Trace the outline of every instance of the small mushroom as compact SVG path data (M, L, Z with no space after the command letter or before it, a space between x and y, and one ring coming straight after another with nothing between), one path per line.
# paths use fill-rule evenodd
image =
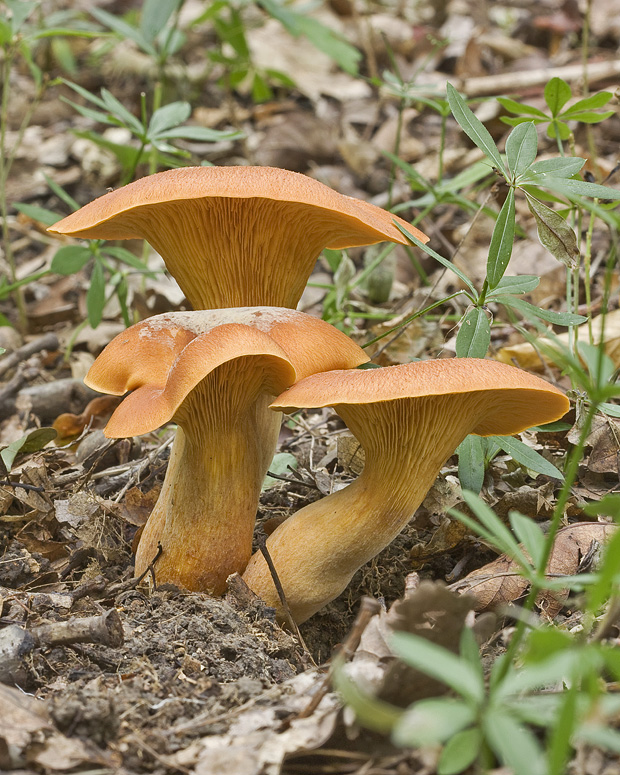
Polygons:
M116 395L131 391L116 409L104 431L108 437L133 436L149 432L172 420L179 424L161 494L141 536L136 555L136 576L146 570L162 544L162 552L155 567L156 580L171 582L192 590L222 594L229 574L243 571L250 557L253 528L262 483L275 449L281 415L268 409L269 402L286 387L320 369L352 368L367 360L366 354L343 333L319 319L288 309L260 307L158 314L128 329L108 344L91 368L85 381L91 388Z
M427 237L398 217L367 202L342 195L317 181L302 174L269 167L231 166L227 167L192 167L169 170L143 178L97 199L50 227L49 231L76 237L103 239L146 239L160 254L194 309L208 309L254 305L296 307L319 253L326 247L337 249L372 244L383 241L409 244L394 223L398 222L425 243Z
M303 408L333 406L363 446L366 460L363 472L351 485L305 507L281 524L269 537L267 545L294 620L302 623L343 591L356 571L389 544L409 522L446 460L467 435L512 435L536 424L550 422L563 416L570 406L564 393L536 376L490 360L464 358L425 361L371 370L341 371L316 374L292 386L274 401L271 407L288 413ZM260 553L254 554L243 576L249 587L282 615L281 605L266 562Z

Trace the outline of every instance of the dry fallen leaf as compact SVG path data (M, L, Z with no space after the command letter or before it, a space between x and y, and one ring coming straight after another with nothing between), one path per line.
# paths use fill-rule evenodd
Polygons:
M494 607L516 601L525 595L529 586L527 580L518 574L518 565L506 555L502 555L492 562L472 572L449 588L462 593L467 593L476 599L475 610L481 612ZM559 576L573 575L579 572L582 559L589 553L593 542L602 543L616 530L616 526L608 523L576 523L559 530L555 542L547 568L548 575ZM552 593L544 593L539 596L538 605L549 617L555 616L561 609L568 593L561 591Z

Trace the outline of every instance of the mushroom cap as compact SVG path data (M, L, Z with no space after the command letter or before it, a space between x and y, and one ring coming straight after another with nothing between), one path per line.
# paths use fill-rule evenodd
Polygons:
M124 437L149 432L169 421L194 387L218 366L233 360L254 356L269 366L270 375L266 377L265 390L275 395L295 381L323 368L352 368L368 360L368 356L347 336L322 320L285 308L259 307L172 313L154 316L131 327L111 341L94 363L85 379L86 384L96 390L117 395L132 391L115 411L105 430L108 437Z
M467 358L422 361L377 369L346 371L341 370L315 374L295 384L286 390L271 404L271 408L289 413L302 408L336 407L345 406L350 410L357 405L368 407L398 400L451 395L470 395L475 392L488 394L484 414L471 432L483 436L516 434L534 425L550 422L563 416L569 410L569 401L562 391L538 377L510 366L490 360ZM455 420L459 414L455 407Z
M331 239L325 247L337 249L370 244L386 240L408 245L407 240L395 225L395 220L425 243L429 238L402 219L370 203L341 194L316 180L302 174L272 167L242 166L176 168L145 177L100 197L50 227L48 231L77 237L110 239L149 238L131 215L134 210L145 208L153 208L153 221L160 220L163 213L170 214L170 206L183 206L183 201L213 198L236 199L267 199L276 202L286 202L337 213L341 222L342 234Z

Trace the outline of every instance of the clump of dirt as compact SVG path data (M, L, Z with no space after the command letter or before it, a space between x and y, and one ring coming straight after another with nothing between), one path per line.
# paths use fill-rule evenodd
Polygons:
M261 605L247 612L237 611L230 603L177 589L170 585L153 592L132 590L119 596L114 603L123 620L126 642L117 648L94 645L76 645L36 650L30 658L28 688L47 701L53 719L61 731L122 752L124 761L128 767L144 768L144 745L161 755L173 752L204 731L201 725L191 726L191 721L203 716L209 719L209 732L216 733L226 728L218 718L262 693L266 688L292 677L307 666L296 640L282 630ZM81 601L80 615L101 610L90 599Z

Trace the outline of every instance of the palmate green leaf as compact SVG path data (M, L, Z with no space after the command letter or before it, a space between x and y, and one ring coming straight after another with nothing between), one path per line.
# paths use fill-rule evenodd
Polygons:
M554 210L530 195L526 193L526 198L528 206L535 218L540 242L557 260L563 263L573 270L578 264L580 253L575 233L562 216Z
M89 325L94 329L98 326L101 321L105 304L105 279L103 267L100 261L96 260L94 264L93 271L90 279L90 283L86 298L87 313Z
M446 88L449 105L454 117L468 137L479 147L492 162L496 169L504 175L505 168L498 150L489 132L471 110L453 85L448 83Z
M515 534L526 550L529 554L536 568L540 568L541 563L545 546L545 537L542 531L536 522L532 519L523 515L516 511L509 511L509 517L511 526Z
M86 247L78 245L63 246L56 252L52 260L50 268L54 273L66 276L74 274L82 269L93 257L92 252Z
M482 438L472 434L466 437L457 448L456 453L458 456L458 477L462 488L478 494L482 488L484 482L485 468L485 458Z
M406 632L399 631L393 633L389 640L394 652L407 664L444 683L465 699L479 705L483 701L485 692L484 683L477 672L465 661L446 649L423 638Z
M501 763L511 768L515 775L547 775L545 757L536 736L506 711L500 708L494 708L491 712L486 713L483 718L483 728L487 741Z
M475 710L462 700L447 697L424 699L416 703L406 710L395 726L392 732L392 740L397 746L410 747L417 747L445 742L474 722L476 717Z
M558 77L553 77L546 85L544 91L544 97L547 104L550 109L553 116L558 116L564 106L572 96L570 86L562 79Z
M456 339L456 357L483 358L486 356L490 343L490 321L487 312L483 309L479 307L471 307L462 318L459 330Z
M532 164L536 158L538 147L537 135L535 127L532 121L520 124L511 131L506 141L505 150L508 167L513 176L516 178L523 174Z
M515 230L515 194L514 189L510 187L508 194L497 218L490 243L487 265L487 282L491 291L497 286L506 270L513 249Z
M530 447L512 436L492 436L487 438L494 440L504 451L512 456L515 461L536 472L562 480L564 479L562 472L555 466Z
M480 728L474 727L457 733L444 745L438 764L437 771L438 775L458 775L468 769L475 761L479 754L482 742L482 734Z

